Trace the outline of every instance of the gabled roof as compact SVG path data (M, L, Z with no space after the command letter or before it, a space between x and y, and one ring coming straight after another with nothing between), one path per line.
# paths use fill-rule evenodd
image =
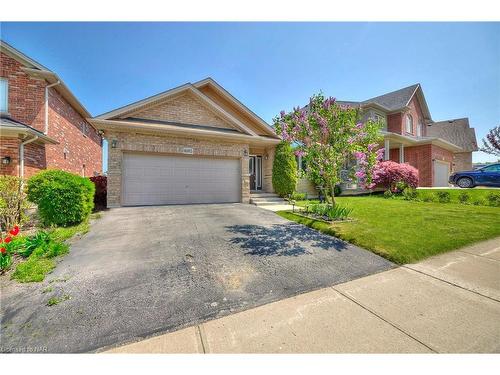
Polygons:
M388 113L403 110L408 106L415 95L419 101L426 123L433 122L420 84L417 83L413 85L375 97L360 102L352 101L337 101L338 104L344 105L366 107L370 107L370 106L378 108Z
M398 110L407 106L411 100L417 89L421 85L416 84L391 92L375 97L366 100L361 103L366 104L372 103L377 104L385 108L389 111L394 111Z
M206 79L193 83L187 83L177 87L146 98L105 113L95 117L94 120L123 120L127 115L137 111L145 107L155 105L171 97L185 93L190 93L217 114L226 120L236 128L246 134L250 135L257 136L255 132L213 100L199 90L199 88L205 85L209 85L222 96L229 100L241 110L249 115L257 121L265 132L270 135L275 136L273 129L259 117L236 99L211 78Z
M53 88L70 103L71 106L84 118L90 117L91 115L73 94L58 75L41 64L27 56L4 41L0 39L0 51L15 59L21 63L24 67L23 71L29 75L36 78L44 79L50 84L58 82Z
M462 118L436 122L433 122L427 129L427 135L438 137L446 140L460 147L466 152L478 150L475 129L470 127L468 118Z

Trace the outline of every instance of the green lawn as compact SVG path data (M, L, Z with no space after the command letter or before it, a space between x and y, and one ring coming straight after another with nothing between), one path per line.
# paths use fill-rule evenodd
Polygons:
M429 203L396 199L385 199L379 196L366 196L362 197L340 197L336 199L339 204L354 208L351 217L356 220L348 222L327 223L302 217L286 211L277 212L280 216L303 224L326 233L333 235L383 256L388 259L400 264L416 262L426 257L462 247L469 244L500 236L500 208L493 207L453 204ZM298 202L299 206L306 202Z
M492 193L500 194L500 189L482 189L475 188L471 189L417 189L418 198L423 200L425 196L431 196L435 197L438 191L445 191L449 192L450 196L452 202L458 203L458 198L459 194L466 192L470 197L470 202L479 201L480 205L488 205L488 194Z

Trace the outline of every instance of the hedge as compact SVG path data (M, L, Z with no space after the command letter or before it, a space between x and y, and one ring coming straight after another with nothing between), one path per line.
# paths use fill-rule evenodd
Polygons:
M295 191L298 177L297 165L293 151L290 144L286 142L282 142L276 146L276 151L273 165L272 180L273 187L276 193L281 196L286 196L291 194Z
M78 224L87 219L91 212L94 206L95 185L87 178L59 170L47 170L38 173L28 180L27 193L28 199L32 202L38 204L38 213L43 224L48 226L51 225L66 226Z

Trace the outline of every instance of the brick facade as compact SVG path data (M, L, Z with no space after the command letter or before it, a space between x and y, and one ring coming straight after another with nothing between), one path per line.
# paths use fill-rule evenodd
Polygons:
M128 114L127 117L132 117L144 119L168 121L181 123L216 127L234 129L234 127L218 116L211 110L206 107L201 101L188 92L166 102L163 102L139 111Z
M130 152L155 153L167 155L184 155L181 150L186 147L193 148L193 156L213 157L222 158L236 158L240 160L241 164L241 202L248 203L250 198L249 163L248 157L249 153L249 146L245 144L223 142L216 140L201 139L143 134L139 134L130 132L107 132L105 136L109 139L108 146L108 189L107 193L108 201L108 207L116 207L121 206L122 200L122 180L123 152ZM112 148L112 141L117 140L117 148Z
M25 147L25 177L29 177L41 169L50 168L58 168L74 173L88 176L102 172L102 153L101 138L97 131L52 87L49 91L49 123L48 136L60 143L56 145L48 145L30 144ZM45 88L47 84L46 80L32 78L22 70L23 65L15 59L1 52L0 77L8 79L8 110L11 117L44 133L45 127ZM13 150L13 139L2 138L1 156L4 156L4 149L7 149L13 161L8 168L2 167L1 173L19 174L19 160L18 150ZM15 159L12 154L16 154Z

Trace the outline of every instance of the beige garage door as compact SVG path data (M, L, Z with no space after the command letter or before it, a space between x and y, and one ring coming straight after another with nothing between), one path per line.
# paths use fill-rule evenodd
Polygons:
M449 163L435 160L434 163L434 186L437 187L448 187L449 169Z
M241 184L240 161L236 159L223 159L203 158L191 156L172 156L141 154L127 154L123 155L123 205L133 206L138 205L187 204L196 203L218 203L239 202L241 197Z

